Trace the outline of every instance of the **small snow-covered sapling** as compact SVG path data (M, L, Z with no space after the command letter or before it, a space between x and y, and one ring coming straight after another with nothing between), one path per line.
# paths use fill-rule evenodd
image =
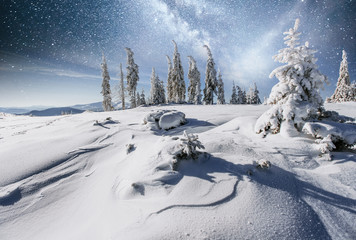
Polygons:
M178 158L185 159L191 158L193 159L197 159L197 158L200 153L197 149L206 149L198 139L198 135L191 134L187 134L185 130L183 133L183 137L181 138L180 139L181 142L179 146L180 149L176 155Z
M255 162L256 166L256 168L261 169L267 169L271 167L271 165L270 161L262 159L260 160Z
M127 154L128 154L135 150L135 145L133 144L126 144L126 150Z

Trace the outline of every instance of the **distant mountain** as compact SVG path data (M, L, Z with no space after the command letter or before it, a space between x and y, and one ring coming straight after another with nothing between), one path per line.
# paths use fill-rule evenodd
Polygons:
M51 107L39 106L35 106L19 108L13 107L15 108L8 108L0 107L0 112L8 113L13 114L28 115L32 114L34 116L50 116L61 115L62 112L69 112L70 114L71 110L73 114L80 113L86 111L100 112L103 111L102 102L93 102L95 103L83 104L79 104L67 107L57 107L55 108ZM113 103L114 108L118 110L121 110L122 106L121 107L121 102L116 102L118 103ZM130 108L130 103L126 101L126 108Z
M31 109L19 108L4 108L0 107L0 112L14 114L22 114L27 112Z
M42 110L50 108L50 106L30 106L28 107L0 107L0 112L14 114L23 114L33 110Z
M97 112L103 111L102 102L94 102L96 103L84 104L80 104L72 106L69 106L72 108L86 111L87 110Z
M58 108L51 108L43 110L34 110L24 114L24 115L41 116L56 116L64 114L78 114L83 112L86 110L77 109L70 107L62 107Z
M87 110L96 112L100 112L103 111L102 102L94 102L96 103L84 104L80 104L72 106L69 106L76 109L84 110ZM113 102L113 105L114 109L119 110L123 109L122 108L122 106L121 101L117 102ZM128 100L125 104L126 108L130 108L130 103Z

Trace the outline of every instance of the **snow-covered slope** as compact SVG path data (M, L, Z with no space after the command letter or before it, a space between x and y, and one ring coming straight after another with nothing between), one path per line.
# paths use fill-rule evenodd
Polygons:
M356 239L356 154L352 152L333 153L334 161L326 161L320 157L313 140L304 135L294 138L285 138L279 135L268 135L265 139L253 132L256 120L269 106L230 105L218 106L171 105L156 107L141 107L131 110L98 113L86 112L81 114L52 117L35 117L4 115L0 119L0 239L331 239ZM185 114L188 123L171 130L153 130L142 123L148 113L159 110L178 110ZM181 161L176 172L171 168L184 131L197 134L205 149L197 160ZM356 117L356 104L328 104L325 108L336 110L347 116ZM270 161L272 166L267 169L257 169L254 161Z

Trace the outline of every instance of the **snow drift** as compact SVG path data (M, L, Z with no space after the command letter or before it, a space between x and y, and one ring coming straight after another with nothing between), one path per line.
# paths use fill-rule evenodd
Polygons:
M257 119L268 107L264 106L232 105L216 106L173 105L158 107L147 107L121 111L96 113L92 112L54 117L37 117L1 115L0 148L0 239L196 239L353 239L356 235L356 190L355 177L356 165L354 152L333 152L333 161L326 161L319 157L318 144L304 134L295 139L272 134L263 138L255 133L254 126ZM158 119L151 114L158 112L169 113L184 112L187 122L168 131L162 130L151 131L141 120L147 118L147 124ZM173 169L175 157L182 147L185 131L191 142L198 140L205 149L195 149L203 152L196 157L183 160ZM326 107L351 117L355 117L355 105L327 104Z

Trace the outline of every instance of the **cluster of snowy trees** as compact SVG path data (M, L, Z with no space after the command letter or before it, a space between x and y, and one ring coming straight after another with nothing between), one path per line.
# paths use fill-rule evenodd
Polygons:
M188 74L189 84L187 89L188 93L188 103L197 104L213 104L214 94L217 96L217 104L225 104L224 84L220 70L217 79L217 73L215 69L215 63L210 48L204 44L208 55L205 78L205 87L203 91L204 97L202 96L201 91L200 73L195 60L192 56L188 56L189 66ZM174 51L172 61L167 54L168 70L166 94L163 81L160 81L159 76L155 74L155 69L152 70L150 96L148 104L175 103L186 103L186 89L184 77L184 72L181 61L176 42L172 40L174 47ZM119 98L122 104L122 109L125 109L125 91L127 91L130 98L130 103L131 109L146 103L144 91L140 95L136 90L139 79L138 73L139 73L138 67L134 60L133 53L130 48L125 48L127 55L127 75L126 73L127 86L125 89L124 85L124 75L122 69L122 64L120 64L120 80L118 88L118 92ZM109 81L110 80L105 57L103 54L102 73L103 78L102 89L102 93L104 98L103 103L103 107L105 111L110 111L114 109L111 103L111 93ZM259 98L249 93L249 98L244 97L244 103L260 103ZM256 86L254 92L258 94ZM255 101L249 99L259 99Z
M166 101L164 86L163 81L160 81L159 77L155 74L155 70L153 67L152 71L151 80L151 103L154 104L158 104L165 103Z
M247 91L247 94L245 90L243 90L233 82L232 93L231 97L230 104L261 104L261 101L259 97L259 91L258 91L256 83L254 83L254 88L250 87L248 93Z
M136 108L137 104L142 102L141 97L137 92L137 99L136 94L137 82L139 81L139 77L138 72L139 74L138 65L134 62L133 53L130 48L125 48L127 55L127 68L126 66L127 72L126 76L127 82L127 88L124 87L124 77L122 69L122 64L120 64L120 73L119 92L119 96L121 100L122 104L122 109L125 109L125 91L127 91L130 97L131 108ZM105 57L103 53L102 65L101 63L103 81L102 82L102 90L101 92L103 96L103 103L102 103L104 111L111 111L115 109L112 105L111 91L109 82L110 78L107 65Z
M174 47L173 60L173 64L169 56L167 56L168 66L167 89L167 103L182 103L186 102L186 88L184 78L184 71L181 62L180 56L176 42L173 40ZM207 48L208 56L205 81L204 98L203 100L204 104L213 104L213 93L217 94L218 98L218 104L225 104L223 82L220 74L220 82L219 84L216 75L215 64L209 47L205 45L206 50ZM189 65L188 76L189 81L188 92L188 103L201 104L202 102L201 86L200 77L201 76L199 71L195 60L192 56L188 56ZM153 87L151 84L151 90Z

